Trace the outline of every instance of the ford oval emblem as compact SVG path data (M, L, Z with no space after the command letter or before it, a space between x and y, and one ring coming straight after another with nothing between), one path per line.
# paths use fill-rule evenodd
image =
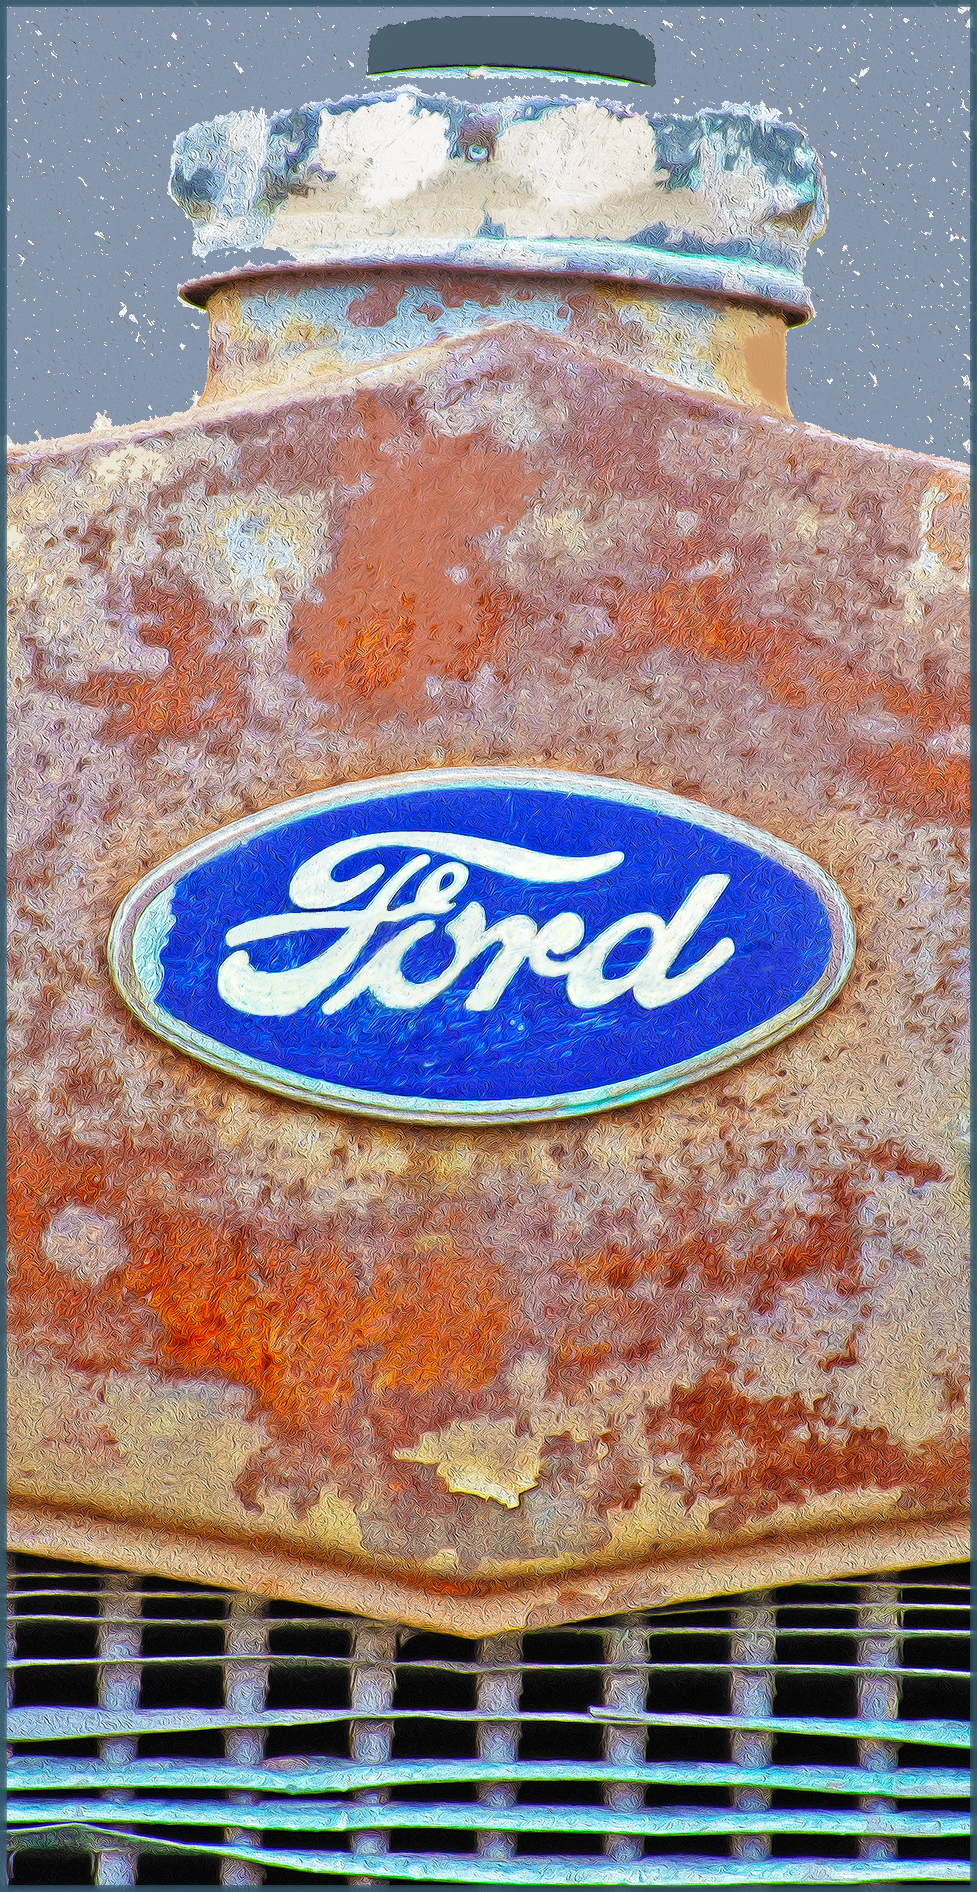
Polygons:
M855 931L841 891L816 864L777 839L699 805L623 782L522 768L438 769L339 787L271 808L190 847L144 878L119 908L108 940L112 976L127 1005L149 1029L198 1061L294 1100L411 1121L503 1123L588 1112L654 1097L751 1057L808 1022L836 996L852 965Z

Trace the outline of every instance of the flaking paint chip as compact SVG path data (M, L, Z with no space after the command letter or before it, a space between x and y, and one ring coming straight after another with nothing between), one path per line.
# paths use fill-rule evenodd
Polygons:
M538 1485L540 1465L540 1445L532 1436L519 1437L510 1423L483 1421L453 1423L440 1433L426 1432L413 1448L395 1451L394 1458L433 1466L448 1490L492 1500L507 1508L516 1509L524 1492Z

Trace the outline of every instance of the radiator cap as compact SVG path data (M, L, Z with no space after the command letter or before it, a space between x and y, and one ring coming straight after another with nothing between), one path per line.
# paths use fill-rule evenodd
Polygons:
M729 105L688 116L647 114L619 101L557 97L511 99L477 106L405 87L281 112L237 111L193 127L176 139L169 191L194 223L194 253L203 257L215 249L280 250L293 260L336 264L434 262L470 269L586 274L757 300L779 307L795 322L814 312L801 275L808 244L825 230L826 204L822 164L802 131L763 106Z

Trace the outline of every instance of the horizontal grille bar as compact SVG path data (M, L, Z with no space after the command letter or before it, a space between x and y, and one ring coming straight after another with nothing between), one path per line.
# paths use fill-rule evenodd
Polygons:
M747 1832L841 1834L881 1833L914 1836L967 1835L970 1826L966 1813L867 1813L857 1809L764 1809L758 1813L678 1807L621 1811L605 1807L589 1809L532 1805L493 1809L492 1826L514 1832L559 1831L588 1833L709 1834ZM213 1802L119 1801L91 1799L51 1800L13 1796L7 1801L10 1825L31 1825L41 1821L81 1823L167 1825L210 1824L215 1810ZM265 1801L235 1809L236 1823L242 1827L277 1830L346 1832L376 1827L376 1807L355 1804L327 1806L320 1801ZM478 1831L486 1826L483 1808L452 1803L389 1803L384 1803L384 1827L397 1829L441 1827Z
M297 1764L286 1773L274 1760L259 1768L240 1767L226 1762L138 1760L121 1769L102 1762L60 1762L44 1758L8 1762L8 1784L13 1788L40 1790L133 1785L137 1787L243 1788L280 1794L347 1793L373 1786L431 1786L511 1780L516 1771L521 1785L557 1782L596 1784L630 1783L655 1788L664 1786L723 1787L744 1784L848 1796L864 1791L865 1771L856 1767L779 1766L754 1767L691 1761L684 1764L579 1762L541 1763L519 1759L517 1767L478 1760L390 1762L381 1767L317 1766ZM968 1769L931 1768L903 1768L872 1776L874 1789L900 1799L967 1797L972 1779Z
M701 1661L622 1664L600 1663L601 1672L610 1676L618 1672L647 1676L676 1673L769 1674L770 1663ZM836 1676L891 1673L891 1664L804 1663L777 1662L778 1674ZM62 1658L14 1659L8 1669L81 1668L99 1666L100 1656L75 1656ZM348 1665L344 1658L271 1651L280 1667L345 1669ZM234 1653L186 1654L180 1658L183 1665L206 1666L217 1663L227 1670L238 1664L253 1664L254 1656ZM492 1674L491 1668L425 1663L417 1665L430 1672L482 1676ZM937 1667L903 1666L899 1672L904 1677L959 1677L959 1669ZM566 1664L520 1664L521 1674L550 1674L562 1670ZM139 1659L142 1669L172 1663L172 1656L144 1656Z
M170 1731L198 1731L229 1728L310 1726L375 1720L375 1711L317 1707L299 1710L265 1710L255 1713L226 1709L148 1710L54 1709L10 1710L7 1721L8 1740L34 1742L144 1735ZM709 1715L602 1710L594 1708L584 1714L526 1711L519 1716L522 1724L592 1725L599 1722L655 1727L726 1730L746 1729L851 1739L855 1735L894 1739L901 1743L967 1748L970 1744L969 1723L961 1721L860 1721L855 1728L848 1718ZM384 1710L383 1720L481 1725L507 1718L482 1711L420 1708L391 1708Z
M129 1832L112 1834L113 1844L151 1853L179 1853L235 1859L250 1863L338 1875L367 1871L371 1877L477 1884L614 1884L811 1883L811 1859L781 1858L756 1861L687 1855L683 1858L643 1859L623 1868L620 1862L558 1855L500 1861L466 1858L462 1872L455 1853L374 1855L333 1852L181 1845ZM817 1883L952 1881L969 1882L969 1870L963 1862L928 1859L921 1860L875 1861L830 1859L818 1860ZM97 1846L106 1836L93 1828L52 1829L18 1836L19 1847L29 1841L32 1847Z
M960 1627L914 1627L908 1624L901 1630L901 1638L966 1637L969 1605L934 1602L903 1606L905 1613L938 1612L942 1617L960 1616ZM728 1637L729 1623L708 1619L704 1611L702 1617L653 1624L655 1641L692 1634L697 1636ZM356 1619L332 1618L310 1608L307 1614L297 1617L268 1619L271 1631L306 1630L317 1625L352 1635L356 1629ZM779 1605L777 1629L778 1638L794 1637L835 1639L844 1629L796 1624L784 1620L784 1613L791 1607L799 1611L801 1606ZM206 1626L222 1619L215 1616L160 1616L154 1612L148 1620L158 1627ZM433 1660L425 1664L443 1671L470 1674L485 1673L495 1665L490 1662ZM596 1620L582 1629L576 1625L559 1626L559 1636L572 1648L573 1640L589 1639L607 1628L606 1622ZM45 1621L71 1623L86 1620L79 1610L62 1612L43 1610ZM7 1594L20 1603L47 1601L48 1592L10 1589ZM81 1590L55 1593L61 1598L69 1594L75 1602L89 1602L97 1608L97 1597L92 1591ZM552 1662L533 1661L530 1657L523 1666L544 1670L559 1666ZM24 1609L7 1609L7 1621L23 1619ZM852 1614L852 1604L833 1606L838 1616ZM199 1600L226 1605L229 1593ZM124 1615L116 1618L106 1613L104 1620L129 1621ZM818 1616L829 1614L829 1609L818 1606ZM143 1592L143 1603L151 1601ZM631 1662L619 1666L634 1667Z

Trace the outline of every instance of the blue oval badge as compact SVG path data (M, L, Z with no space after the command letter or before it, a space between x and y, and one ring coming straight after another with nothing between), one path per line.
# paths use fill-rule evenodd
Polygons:
M674 796L602 778L504 768L434 770L340 787L272 808L189 848L144 878L119 908L108 940L111 974L124 1001L150 1030L209 1066L297 1101L418 1122L511 1122L589 1112L653 1097L749 1058L809 1021L835 997L851 967L855 942L851 916L840 890L819 867L787 845L745 824Z

